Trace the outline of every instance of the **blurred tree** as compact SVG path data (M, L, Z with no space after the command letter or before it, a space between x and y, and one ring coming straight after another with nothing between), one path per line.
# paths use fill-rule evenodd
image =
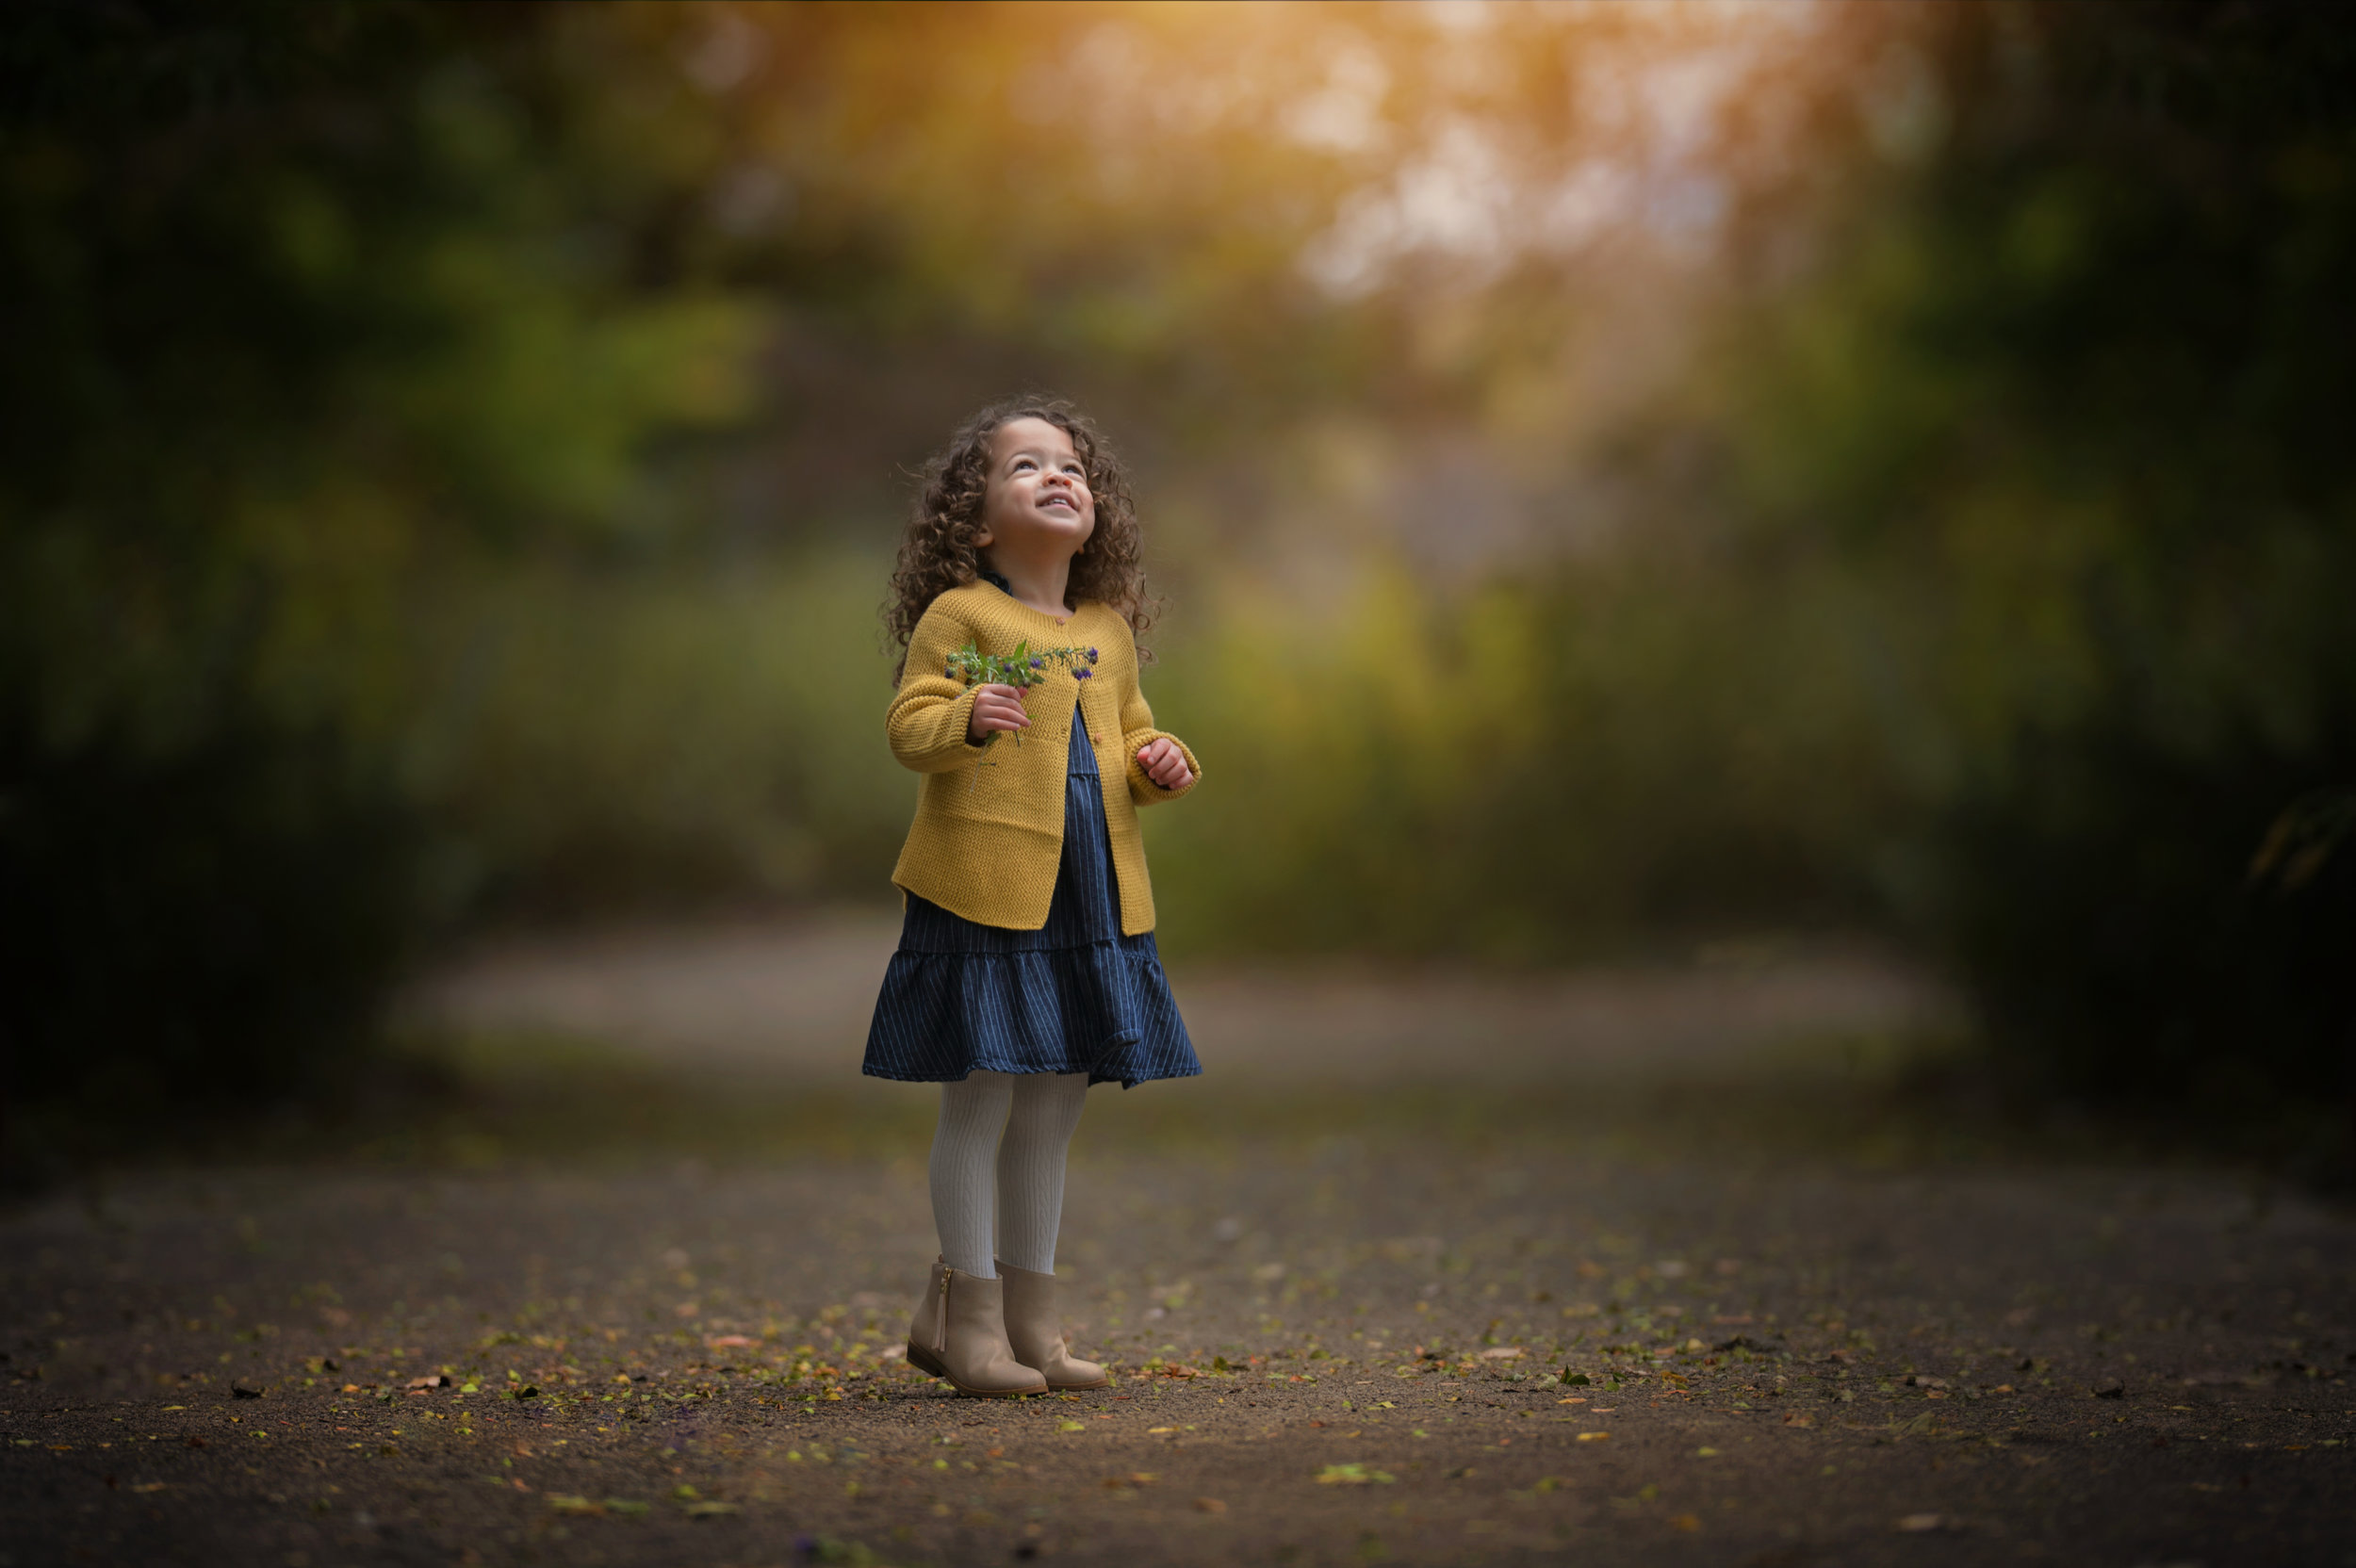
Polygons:
M524 547L614 548L659 509L646 462L656 438L736 416L755 318L723 293L638 278L631 241L651 188L697 151L657 137L584 151L590 86L560 71L574 12L524 7L158 2L13 7L0 31L0 302L10 361L0 416L0 1024L23 1100L87 1092L169 1103L292 1091L321 1045L352 1040L431 906L420 802L432 794L434 683L448 601L486 566Z
M2339 1104L2343 1150L2356 1125L2356 869L2333 833L2311 833L2299 875L2258 860L2356 780L2356 487L2346 457L2356 311L2356 28L2333 7L2119 2L1946 7L1876 66L1881 90L1849 97L1855 162L1821 274L1797 297L1770 291L1742 358L1751 390L1734 416L1750 509L1785 540L1821 539L1868 573L1903 698L1889 704L1890 746L1935 822L1891 897L1951 951L2001 1049L2042 1079L2093 1101Z

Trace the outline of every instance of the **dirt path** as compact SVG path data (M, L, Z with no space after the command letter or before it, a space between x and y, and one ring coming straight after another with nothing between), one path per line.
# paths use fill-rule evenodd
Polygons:
M1535 1119L1525 1084L1492 1086L1493 1119L1416 1119L1434 1096L1411 1085L1336 1122L1320 1086L1268 1078L1245 1091L1254 1116L1170 1132L1150 1096L1210 1095L1211 1082L1096 1093L1080 1136L1061 1261L1077 1344L1121 1368L1112 1391L1006 1404L956 1399L894 1354L930 1250L918 1135L844 1161L775 1152L738 1162L500 1158L481 1170L321 1167L151 1174L48 1200L1 1218L0 1551L9 1563L991 1563L1691 1562L1695 1563L2356 1563L2356 1220L2202 1174L1987 1163L1902 1168L1648 1141L1569 1090Z
M1784 952L1758 944L1709 951L1684 966L1498 975L1362 963L1263 968L1173 965L1172 986L1209 1074L1273 1083L1381 1085L1467 1078L1487 1084L1629 1076L1769 1059L1791 1041L1891 1035L1940 1024L1954 1004L1918 973L1857 953ZM899 933L896 914L849 913L798 923L648 932L494 947L433 977L409 999L407 1014L421 1026L476 1031L536 1030L595 1037L673 1066L824 1077L856 1074L879 982Z

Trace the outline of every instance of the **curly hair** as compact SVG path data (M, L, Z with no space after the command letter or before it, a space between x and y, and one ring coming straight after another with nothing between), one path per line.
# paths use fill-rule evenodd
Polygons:
M1095 531L1072 564L1066 604L1095 598L1119 612L1136 634L1147 630L1159 605L1146 587L1139 524L1119 458L1091 422L1063 399L1026 396L992 404L969 418L926 464L882 611L888 648L900 650L892 678L896 686L904 674L908 643L925 610L944 591L977 581L980 564L975 539L982 532L991 437L1002 426L1023 417L1043 420L1066 432L1081 460L1095 504ZM1138 659L1151 662L1151 651L1139 645Z

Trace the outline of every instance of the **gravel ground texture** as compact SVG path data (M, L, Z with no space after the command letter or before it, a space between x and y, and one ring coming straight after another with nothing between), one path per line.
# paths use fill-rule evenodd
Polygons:
M1732 1007L1742 1059L1631 1086L1639 1026L1586 1070L1481 1072L1478 986L1454 988L1448 1080L1346 1085L1230 1058L1206 1036L1207 1079L1093 1093L1076 1147L1059 1266L1075 1348L1116 1367L1110 1390L1016 1401L963 1400L901 1360L907 1319L934 1251L924 1184L925 1092L650 1049L614 1058L532 1036L528 1007L462 1053L463 1113L393 1117L299 1149L265 1135L235 1156L151 1164L55 1188L0 1217L0 1563L474 1564L1482 1563L2356 1564L2356 1215L2230 1170L1897 1134L1860 1072L1906 986L1874 982L1844 1017L1824 980L1747 982L1690 1005L1658 976L1561 991L1609 1017L1706 1041L1711 1005Z
M1696 1162L1601 1161L1566 1149L1378 1146L1343 1140L1082 1158L1061 1262L1075 1344L1119 1366L1111 1391L1008 1402L959 1399L898 1359L929 1250L915 1160L649 1171L223 1172L145 1180L20 1212L5 1226L8 1382L0 1528L8 1562L982 1562L1043 1558L1131 1563L1591 1560L1770 1564L2050 1560L2085 1563L2356 1562L2355 1227L2346 1217L2192 1176L2102 1172L1794 1170Z

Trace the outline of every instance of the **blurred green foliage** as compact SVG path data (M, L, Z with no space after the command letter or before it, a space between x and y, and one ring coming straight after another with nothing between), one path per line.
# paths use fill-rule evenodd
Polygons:
M1291 618L1281 601L1231 600L1219 632L1173 659L1160 680L1173 726L1215 728L1219 781L1152 830L1172 940L1181 950L1379 952L1403 956L1445 954L1529 965L1653 948L1737 927L1854 927L1879 908L1858 847L1890 827L1897 806L1862 702L1854 617L1838 582L1806 575L1745 580L1728 567L1632 548L1581 567L1432 594L1401 562L1374 572L1329 620Z
M11 366L0 417L0 843L9 885L1 945L9 1054L27 1089L176 1102L303 1087L323 1044L355 1039L416 939L469 890L436 884L438 825L470 765L455 754L473 704L463 611L530 561L614 556L660 534L670 495L654 478L658 448L739 415L755 306L716 287L646 285L601 227L649 198L675 149L655 137L593 145L583 130L595 75L569 68L564 23L499 8L256 4L13 8L5 25L5 150L0 152L0 285Z
M1152 634L1156 715L1198 746L1214 787L1147 824L1173 954L1369 950L1541 963L1757 927L1885 931L1953 970L2009 1060L2084 1097L2356 1098L2350 861L2337 795L2356 783L2347 395L2356 44L2331 9L2189 3L1389 8L220 4L17 6L1 26L0 270L12 361L0 444L0 834L9 1047L49 1092L250 1093L338 1062L405 961L453 931L723 903L879 897L914 792L879 744L887 669L875 621L909 467L976 403L1027 386L1082 397L1131 457L1170 613Z
M2345 369L2356 349L2356 30L2323 8L2123 5L1953 8L1922 40L1946 131L1937 153L1851 208L1841 232L1844 257L1817 284L1762 314L1734 417L1744 492L1766 534L1823 542L1871 586L1863 601L1886 629L1902 715L1887 750L1922 812L1916 877L1890 888L1892 910L1935 937L1980 1004L1990 1040L2018 1063L2088 1098L2262 1105L2280 1098L2342 1102L2356 1130L2356 868L2322 840L2297 877L2256 865L2261 843L2356 782L2356 490L2341 453L2355 413Z

